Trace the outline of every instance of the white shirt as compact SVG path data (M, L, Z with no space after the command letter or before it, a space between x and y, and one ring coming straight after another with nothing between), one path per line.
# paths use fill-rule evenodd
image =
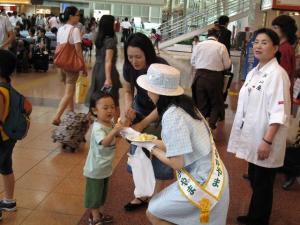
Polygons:
M209 36L208 40L200 42L195 46L194 46L192 55L191 60L191 64L197 69L205 69L213 71L223 71L231 66L231 60L225 45L219 42L214 38Z
M130 22L126 21L124 21L121 23L121 27L124 29L129 29L131 26Z
M235 153L237 157L259 166L269 168L275 168L280 167L283 165L285 153L287 132L288 125L291 106L289 89L290 85L289 79L285 70L280 66L275 58L259 69L259 65L250 71L243 86L240 91L239 95L237 111L235 116L228 145L228 152ZM274 138L269 158L265 160L258 160L257 150L262 140L269 125L274 123L281 124ZM244 121L243 127L242 125L242 121Z
M6 40L8 36L8 33L14 30L13 29L13 28L8 18L8 17L0 15L0 49Z
M61 27L58 29L57 38L57 43L61 44L66 43L67 43L68 36L72 28L74 28L72 34L70 36L70 43L74 44L76 43L80 43L81 41L81 37L79 29L69 24L65 24L65 25Z
M52 28L54 27L59 28L59 25L57 17L54 16L50 18L48 22L51 29Z
M23 24L22 19L23 18L16 16L18 17L12 16L10 18L9 16L9 21L10 21L13 27L15 27L18 21L19 22L22 24Z

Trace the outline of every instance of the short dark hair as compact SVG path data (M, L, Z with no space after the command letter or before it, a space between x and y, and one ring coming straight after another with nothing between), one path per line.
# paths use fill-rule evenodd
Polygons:
M110 15L103 15L101 18L99 23L97 36L95 42L96 47L99 49L103 46L103 44L105 37L109 37L114 38L115 36L114 24L115 20L114 16Z
M223 25L223 26L227 24L228 22L229 24L229 17L225 15L223 15L218 18L218 23L219 25Z
M136 47L141 49L145 55L147 67L153 63L157 62L157 58L154 47L151 41L145 34L138 32L137 33L131 34L128 39L126 43L125 41L124 52L125 60L125 64L131 65L128 59L128 56L127 51L129 46L132 47Z
M272 21L272 26L279 26L282 32L283 33L285 34L287 38L289 43L292 45L296 42L297 38L296 34L297 30L297 28L296 21L291 17L287 15L281 15L277 17Z
M30 28L30 32L34 35L36 31L35 28L31 27L33 28Z
M15 55L9 51L8 50L0 49L0 76L6 80L8 82L12 81L11 80L10 78L15 69L17 60Z
M208 32L207 37L213 37L211 36L218 38L219 38L220 34L220 30L214 27L214 28L209 29Z
M199 36L197 35L196 34L193 38L194 41L195 37L198 41L199 40Z
M55 34L57 34L58 30L56 27L52 27L50 31Z
M93 114L95 116L97 116L93 113L92 108L93 108L97 107L96 106L97 101L103 98L112 98L113 102L114 100L114 99L112 95L106 92L101 91L97 91L93 93L90 99L89 110L89 112Z
M43 28L42 28L38 31L45 34L46 34L46 30Z
M271 40L274 46L279 46L280 42L279 36L278 36L276 32L271 29L267 28L262 28L257 30L254 32L255 38L253 39L256 39L257 35L262 34L266 34ZM278 50L275 55L276 58L278 62L280 62L281 54Z
M176 96L168 96L160 95L159 98L158 102L156 104L157 110L161 121L163 115L167 110L168 108L172 106L176 106L181 108L194 119L200 120L202 119L198 110L192 98L188 96L183 94L184 95Z
M70 18L70 16L75 16L78 11L78 9L74 6L70 6L66 8L63 14L60 14L60 18L59 18L61 22L66 23Z
M128 17L124 17L126 18L123 20L128 21Z

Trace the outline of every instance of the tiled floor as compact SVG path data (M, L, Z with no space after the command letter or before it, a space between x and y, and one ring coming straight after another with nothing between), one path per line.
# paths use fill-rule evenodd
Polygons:
M16 74L13 78L13 85L21 92L30 98L34 105L32 116L31 115L32 123L28 135L25 139L17 143L13 156L14 169L16 179L15 198L17 199L18 209L16 212L4 212L1 224L10 225L76 225L79 220L85 211L83 206L84 190L84 179L82 171L88 149L88 144L82 145L81 151L74 153L67 153L62 151L60 145L52 142L51 137L52 126L51 121L56 110L57 105L62 95L64 90L57 70L51 66L47 73L40 73ZM166 58L170 64L175 65L181 70L183 76L182 83L189 94L188 88L191 78L190 74L191 70L189 64L189 56L184 54L162 53L162 56ZM126 153L127 145L124 141L119 140L117 147L117 153L113 165L116 166L123 155ZM118 68L121 74L123 62L122 51L119 54ZM236 96L228 100L232 108L228 111L234 110ZM220 128L219 138L224 138L223 128ZM232 121L233 113L228 113L226 118ZM1 178L0 181L0 191L3 192L3 186ZM86 111L85 107L81 106L76 109ZM230 124L225 124L225 130L229 130ZM123 100L121 96L121 110L123 107Z
M29 98L33 104L33 111L31 117L31 126L27 137L23 140L18 142L14 150L13 159L13 165L15 173L16 182L15 189L15 197L17 201L18 210L15 212L4 212L1 224L10 225L75 225L79 220L85 211L83 206L84 188L84 179L82 172L88 149L88 144L83 144L81 150L73 154L62 151L60 145L52 142L51 133L53 129L51 121L64 90L63 85L60 80L59 71L51 66L47 73L38 73L34 72L25 74L15 74L13 78L13 85L22 93ZM118 150L114 163L114 167L126 151ZM118 149L126 149L126 143L120 141L118 145ZM3 194L3 182L0 178L0 198ZM78 107L79 110L87 110L83 107ZM121 72L122 63L118 64Z

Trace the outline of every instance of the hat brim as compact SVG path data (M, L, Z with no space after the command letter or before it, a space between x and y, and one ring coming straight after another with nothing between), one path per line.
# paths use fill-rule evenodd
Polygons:
M144 89L153 93L161 95L170 96L178 96L184 94L184 89L180 86L177 87L177 89L173 89L159 88L155 87L150 84L149 83L147 79L147 75L140 75L137 80L137 84Z

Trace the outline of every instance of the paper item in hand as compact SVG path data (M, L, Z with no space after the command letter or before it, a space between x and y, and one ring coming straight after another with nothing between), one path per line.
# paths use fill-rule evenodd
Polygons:
M137 131L132 128L128 127L130 128L125 128L120 131L121 136L126 139L131 140L132 140L138 137L141 133Z

